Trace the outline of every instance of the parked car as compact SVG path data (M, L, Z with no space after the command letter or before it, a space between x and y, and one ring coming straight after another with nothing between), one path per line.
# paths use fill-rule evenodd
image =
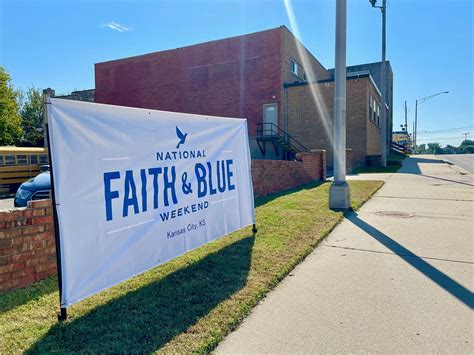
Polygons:
M35 200L46 199L50 197L51 182L50 175L50 171L43 171L38 175L21 184L17 191L15 195L14 202L14 207L26 207L28 201ZM42 170L45 170L50 167L42 167Z

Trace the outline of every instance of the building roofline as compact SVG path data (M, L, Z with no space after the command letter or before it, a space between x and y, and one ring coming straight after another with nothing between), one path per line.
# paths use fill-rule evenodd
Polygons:
M367 65L378 64L382 62L380 61L375 61L373 62L364 63L362 64L348 65L348 67L352 67L360 65ZM386 63L390 63L390 60L386 60Z
M347 68L351 68L359 66L368 65L382 64L381 63L381 61L375 61L377 62L362 63L360 64L348 65ZM393 76L393 71L392 69L390 60L386 60L386 64L387 64L389 69ZM334 68L331 68L326 70L330 71L334 71L336 69Z
M377 61L373 62L365 63L352 65L346 66L349 68L358 66L363 65L368 65L381 64L381 61ZM386 60L386 64L392 73L393 75L393 71L392 69L390 60Z
M335 81L335 80L331 78L329 79L325 79L314 81L304 81L306 82L296 81L291 83L287 82L284 83L284 88L291 87L303 86L311 84L321 84ZM351 80L361 78L370 77L372 76L368 73L361 73L363 74L353 75L347 75L346 80Z
M291 35L294 39L295 38L301 45L309 54L317 63L319 63L327 72L328 70L315 56L303 43L286 25L283 25L279 27L285 29L286 29Z
M379 95L381 96L381 93L374 81L370 73L366 72L359 72L361 73L355 75L351 75L351 73L347 73L346 80L351 80L363 78L368 78ZM285 82L283 86L285 88L303 86L311 84L321 84L325 83L334 82L335 80L331 78L332 79L327 79L314 81L310 82L295 82L291 83Z
M281 25L281 26L254 32L248 33L241 35L234 36L216 39L203 42L196 43L180 47L165 49L148 53L140 54L122 58L109 60L95 63L94 65L99 65L107 63L118 62L123 61L155 55L159 53L169 52L191 47L200 46L200 45L229 40L244 37L261 33L275 31L280 29L284 27L289 31L285 25Z

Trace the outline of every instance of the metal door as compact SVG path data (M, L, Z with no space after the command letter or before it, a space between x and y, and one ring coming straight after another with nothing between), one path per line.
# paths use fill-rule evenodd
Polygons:
M264 105L263 106L263 135L272 135L276 133L277 132L278 122L278 108L277 104L266 104Z

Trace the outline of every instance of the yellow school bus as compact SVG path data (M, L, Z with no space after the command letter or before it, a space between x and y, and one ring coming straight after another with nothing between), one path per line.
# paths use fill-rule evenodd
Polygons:
M4 146L0 148L0 194L7 194L15 191L18 186L25 181L37 175L40 171L40 166L49 164L48 153L47 148L14 147L12 146Z

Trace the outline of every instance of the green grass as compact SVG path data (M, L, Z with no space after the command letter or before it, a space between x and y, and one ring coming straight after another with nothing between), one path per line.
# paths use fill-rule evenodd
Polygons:
M403 160L407 157L405 155L392 151L390 155L388 156L387 161L387 167L367 166L361 167L354 169L353 173L357 174L364 173L393 173L399 170L402 165Z
M70 318L61 324L57 322L58 303L57 280L55 276L26 288L0 294L0 354L25 351L32 353L67 352L96 352L145 353L158 351L168 353L209 352L249 314L250 310L300 262L311 252L314 248L343 218L342 213L328 210L328 183L303 187L298 190L257 200L256 217L258 232L254 238L249 227L195 250L72 306L68 311ZM350 181L352 204L352 209L358 209L383 183L376 181Z
M353 173L355 174L368 173L393 173L399 170L402 164L398 162L389 165L388 162L386 167L369 166L361 167L354 169Z

